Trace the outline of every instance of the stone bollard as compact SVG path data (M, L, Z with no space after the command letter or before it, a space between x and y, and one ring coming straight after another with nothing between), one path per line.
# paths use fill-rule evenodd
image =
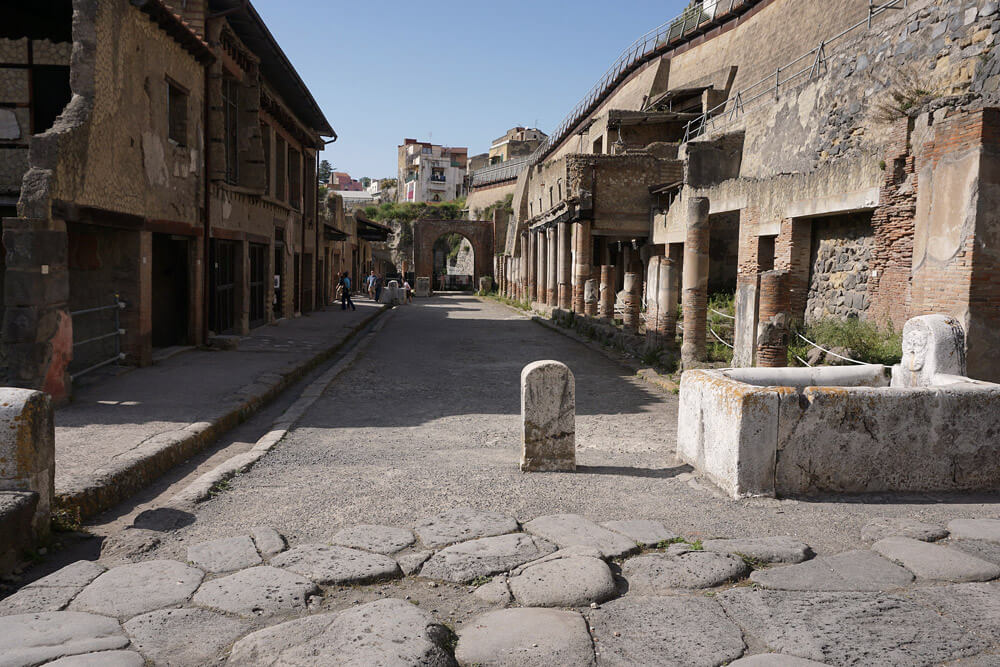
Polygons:
M416 280L415 291L414 295L418 297L427 297L431 296L431 277L417 277Z
M484 276L479 278L479 290L480 294L487 294L491 292L493 284L492 278L488 276Z
M561 471L575 471L575 379L569 367L557 361L543 360L534 362L523 368L521 375L522 452L520 467L522 472Z
M913 317L904 324L902 335L902 362L892 368L892 383L893 387L927 387L936 385L935 377L942 376L945 383L949 378L964 377L966 373L965 336L962 326L955 318L938 314Z
M38 494L38 500L32 524L36 539L49 535L51 510L54 497L54 432L53 409L50 396L40 391L3 387L0 390L0 491L30 491Z
M584 314L589 317L596 317L598 312L599 292L599 280L590 279L585 282L584 291Z

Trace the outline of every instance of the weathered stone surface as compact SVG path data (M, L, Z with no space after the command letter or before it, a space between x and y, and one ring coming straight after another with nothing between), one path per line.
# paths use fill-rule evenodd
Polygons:
M400 599L383 599L333 614L322 614L288 622L253 633L234 645L228 664L241 666L300 665L423 665L430 667L454 665L454 661L443 647L447 634L443 627L435 623L428 613Z
M676 539L678 535L667 529L661 522L652 520L625 520L623 521L610 521L602 523L601 526L618 533L622 534L642 546L649 546Z
M1000 543L981 540L973 540L960 539L956 540L950 540L948 546L965 552L977 557L995 564L1000 565Z
M113 568L102 574L80 592L70 605L70 609L76 611L87 611L125 619L147 612L184 602L195 592L204 577L202 571L171 560L152 560Z
M660 595L669 594L679 589L700 589L713 587L742 578L751 570L742 559L734 555L699 551L690 551L679 555L654 554L636 557L628 560L622 565L622 574L629 583L629 592L635 595Z
M310 544L306 544L291 549L273 558L271 564L291 571L306 577L321 585L367 583L395 578L401 576L401 572L396 561L386 556L344 547Z
M603 559L603 553L598 549L592 547L578 546L563 548L537 559L526 563L515 568L510 572L511 576L516 576L522 573L528 568L551 561L561 559L579 557L586 557L590 558Z
M557 514L539 517L525 524L525 530L553 542L561 547L586 546L599 549L606 558L622 557L639 549L635 541L601 526L578 514Z
M938 526L904 517L896 518L888 518L884 517L874 519L864 526L862 533L862 539L869 542L874 542L886 537L895 536L903 536L928 542L932 542L948 536L948 531Z
M821 663L793 656L774 653L767 653L742 658L731 663L729 663L729 667L824 667L825 663Z
M108 570L96 562L84 560L80 560L64 567L28 585L28 587L74 587L81 589L90 583L97 577Z
M525 567L520 573L509 580L510 590L521 605L528 607L578 607L606 601L616 595L616 586L613 574L607 564L598 558L588 557L570 557L556 559Z
M404 575L408 576L414 574L420 570L423 565L434 553L433 551L423 550L396 556L396 559Z
M200 665L209 664L250 627L247 622L204 609L175 608L159 610L135 617L124 624L124 629L132 639L133 647L157 665Z
M922 588L915 591L910 596L915 601L933 608L965 629L973 631L986 640L995 644L1000 632L1000 583L968 583Z
M459 507L426 519L414 526L416 533L426 547L436 548L463 541L515 532L519 529L518 521L508 516L494 512L476 510L468 507Z
M935 611L900 596L877 593L832 592L819 594L787 591L771 591L736 588L716 596L732 619L772 650L830 664L845 665L930 665L977 653L986 647L984 643Z
M757 561L768 563L799 563L808 559L812 554L810 547L805 543L788 536L733 539L711 539L702 541L702 546L705 551L742 555Z
M28 586L0 601L0 616L51 611L59 611L65 608L81 589L77 587L36 587Z
M595 664L593 644L582 616L574 611L534 608L514 608L487 613L468 622L461 628L455 654L460 666L479 665L484 667L502 665L513 667L543 665L570 665L582 667Z
M426 562L420 572L421 576L459 583L466 583L482 576L489 576L506 571L555 551L556 547L547 541L522 533L476 539L451 546L437 553Z
M310 581L290 572L268 566L258 566L218 579L205 583L194 596L193 603L197 605L244 616L260 616L305 609L308 596L319 594L319 589Z
M201 569L211 573L229 572L254 566L263 562L250 535L234 537L226 538L200 543L189 547L187 551L187 560Z
M487 603L505 606L511 602L513 597L508 584L507 576L501 575L476 589L473 594L479 599Z
M856 550L825 557L820 557L802 563L754 571L750 576L751 581L765 588L798 591L879 591L890 590L904 586L913 581L913 575L908 571L868 550Z
M523 472L572 471L576 469L575 420L575 379L569 368L561 362L550 360L532 362L524 367L521 373L522 450L520 468Z
M358 525L341 530L330 539L333 544L368 551L385 555L393 554L410 546L416 541L412 532L407 529L394 527L373 525Z
M285 550L287 546L285 541L281 534L273 528L263 527L255 527L251 529L251 534L257 549L264 558L269 558Z
M141 667L145 666L145 660L140 654L133 651L121 650L105 651L65 657L52 662L46 663L46 667Z
M891 560L898 562L922 579L958 582L987 581L1000 577L1000 566L971 555L963 551L936 544L931 544L905 537L889 537L876 542L872 547L874 551Z
M0 618L0 664L9 667L36 665L65 656L122 648L130 643L115 619L82 612L44 612L9 616Z
M678 597L628 597L612 601L587 614L602 665L673 665L714 667L741 656L745 649L740 628L727 618L717 603L708 598Z
M959 538L1000 542L1000 519L957 519L949 522L948 528L954 538Z

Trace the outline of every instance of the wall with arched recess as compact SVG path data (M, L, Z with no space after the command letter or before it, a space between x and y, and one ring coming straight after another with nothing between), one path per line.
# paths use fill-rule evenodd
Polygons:
M478 278L493 275L494 231L492 221L447 220L422 220L413 222L413 233L415 272L417 277L430 277L433 273L433 245L441 236L451 233L457 233L468 239L472 245L474 253L474 284L478 283Z

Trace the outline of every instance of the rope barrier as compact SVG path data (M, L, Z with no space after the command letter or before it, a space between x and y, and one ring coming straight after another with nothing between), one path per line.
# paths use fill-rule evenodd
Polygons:
M718 311L714 309L710 308L709 310L714 313L723 317L734 320L736 319L734 316Z
M822 347L808 339L800 333L797 333L798 337L810 345L825 352L825 353L848 362L859 365L870 365L865 362L858 361L835 353Z
M797 355L794 355L797 360L807 367L812 367L806 360L801 357Z
M734 346L723 339L715 332L713 328L709 327L710 332L717 340L731 349L734 349Z

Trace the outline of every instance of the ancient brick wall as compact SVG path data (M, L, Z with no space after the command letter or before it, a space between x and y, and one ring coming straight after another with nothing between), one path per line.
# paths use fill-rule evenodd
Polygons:
M875 243L875 239L869 215L857 214L815 219L811 222L812 231L810 273L805 318L806 324L832 317L864 316L870 304L868 293L868 280Z

